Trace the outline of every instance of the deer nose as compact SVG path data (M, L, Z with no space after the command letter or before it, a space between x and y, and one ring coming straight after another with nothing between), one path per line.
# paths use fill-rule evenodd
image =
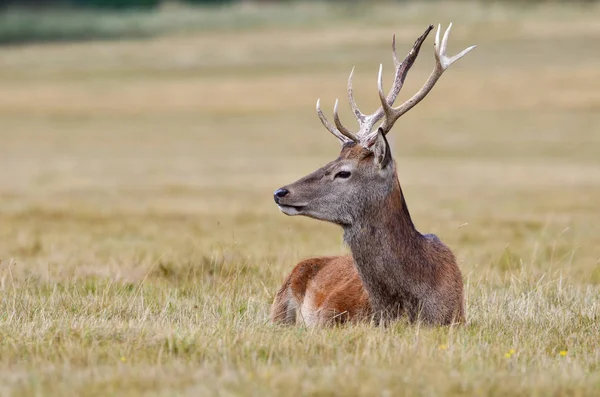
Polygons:
M274 199L277 204L279 204L279 200L287 195L289 192L288 190L284 188L279 188L281 189L276 190L274 194Z

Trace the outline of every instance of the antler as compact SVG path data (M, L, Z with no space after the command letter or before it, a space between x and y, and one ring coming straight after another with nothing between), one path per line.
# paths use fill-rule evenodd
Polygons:
M429 26L422 35L418 38L402 63L398 61L395 44L395 35L392 43L393 57L396 68L395 78L391 89L387 96L384 96L382 85L382 65L380 65L378 80L378 92L382 106L372 114L366 115L359 111L353 96L352 81L354 67L351 71L348 82L348 97L351 108L359 123L359 129L357 133L350 132L340 121L338 113L338 99L334 106L334 126L326 119L320 107L320 100L317 101L317 113L324 126L344 144L350 142L365 144L373 139L372 128L385 114L385 118L380 127L384 135L388 133L397 119L418 104L431 90L446 69L477 46L471 46L450 59L446 55L447 42L452 25L452 22L447 29L440 44L440 33L441 25L438 25L434 46L436 64L433 71L424 85L415 95L397 108L392 107L394 102L402 87L407 74L417 58L420 48L429 33L433 29L433 25Z
M339 101L336 99L333 112L335 127L330 123L324 115L320 107L320 100L318 100L316 105L317 113L323 125L344 144L348 142L359 142L370 133L374 125L384 116L384 108L380 107L373 113L369 115L363 114L359 109L355 101L353 94L352 80L354 71L353 67L348 80L348 99L353 112L358 120L359 125L359 129L357 133L353 133L342 124L338 114L338 105ZM423 34L418 38L402 63L399 62L396 51L396 43L394 34L392 45L393 58L396 69L394 82L392 87L386 98L386 105L391 106L396 99L402 87L407 74L417 58L421 46L434 26L430 24Z
M382 81L382 65L380 65L378 80L378 90L380 99L386 116L381 126L383 134L387 134L393 126L396 120L411 109L425 98L448 67L460 59L477 46L474 45L465 49L458 54L452 57L447 57L446 52L449 35L452 27L452 22L446 30L440 45L440 37L441 25L438 25L434 46L434 51L436 63L434 69L421 89L409 99L397 108L393 108L387 101L383 94Z

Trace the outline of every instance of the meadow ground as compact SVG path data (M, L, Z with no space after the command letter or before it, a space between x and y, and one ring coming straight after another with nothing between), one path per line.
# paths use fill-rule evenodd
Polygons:
M465 3L343 10L321 5L276 8L278 16L316 15L301 23L175 33L146 40L5 47L0 52L0 396L47 395L290 395L432 396L441 395L595 395L600 386L600 8L491 8ZM391 134L401 182L415 223L421 231L437 233L458 255L465 280L469 324L461 328L425 328L400 322L386 329L363 325L331 329L281 328L267 322L268 307L285 274L303 257L346 252L339 229L326 223L281 215L272 201L272 192L337 156L339 144L322 128L313 110L316 98L321 97L329 113L335 97L344 98L349 69L356 64L355 91L359 105L366 110L377 107L376 72L383 61L386 84L391 81L390 35L395 32L403 55L428 23L454 22L450 53L474 43L479 47L450 69L425 101L399 121ZM431 36L404 88L403 99L424 81L433 63ZM351 116L344 101L343 119Z

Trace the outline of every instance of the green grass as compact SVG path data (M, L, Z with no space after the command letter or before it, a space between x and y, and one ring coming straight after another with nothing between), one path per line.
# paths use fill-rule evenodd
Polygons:
M312 1L308 0L281 5L276 3L257 4L240 2L225 6L192 6L174 2L167 2L157 9L114 10L77 8L50 8L46 9L9 7L0 11L0 45L11 45L68 41L109 40L158 37L206 31L213 32L236 31L276 28L281 29L318 27L346 25L350 21L358 26L423 21L428 21L427 16L438 11L452 19L463 18L480 22L507 20L521 20L539 16L561 19L578 16L587 11L596 12L599 6L593 1L580 1L548 4L543 1L518 1L512 5L501 2L471 1L465 7L464 2L432 1L425 4L408 1L395 6L400 12L388 13L389 2L357 1L338 3L331 1Z
M195 7L178 4L169 4L157 10L117 10L81 9L64 9L34 10L15 8L0 13L0 44L14 44L34 42L40 42L96 40L151 37L174 34L183 34L190 31L242 31L250 29L274 27L305 27L313 25L323 26L357 14L364 10L370 10L365 5L337 6L333 4L307 4L302 3L283 6L268 4L238 4L216 7Z
M190 32L139 40L4 47L0 52L0 395L227 395L520 396L594 396L600 388L600 70L598 9L546 7L527 9L444 4L416 6L392 5L358 16L340 15L335 24L306 23ZM469 325L459 328L424 328L401 321L385 329L367 324L330 329L282 328L268 324L267 315L273 295L295 263L305 257L346 252L339 228L310 219L285 217L272 202L272 192L338 156L339 144L322 128L313 110L318 96L329 113L336 97L344 98L347 74L355 64L355 96L365 112L377 106L376 79L378 64L384 62L384 83L389 84L391 71L390 40L395 31L403 54L427 24L453 20L450 53L474 43L479 47L449 70L425 101L400 120L390 137L407 203L419 231L435 233L457 253L465 281ZM431 37L404 86L403 99L419 88L432 67ZM296 8L275 8L280 13L296 14ZM322 9L304 5L305 16ZM351 114L344 103L342 117L347 121Z

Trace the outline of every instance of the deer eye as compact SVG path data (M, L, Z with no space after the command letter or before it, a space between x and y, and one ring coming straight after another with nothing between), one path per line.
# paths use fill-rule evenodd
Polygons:
M339 171L334 177L334 179L339 178L346 179L350 177L351 176L351 172L347 171Z

